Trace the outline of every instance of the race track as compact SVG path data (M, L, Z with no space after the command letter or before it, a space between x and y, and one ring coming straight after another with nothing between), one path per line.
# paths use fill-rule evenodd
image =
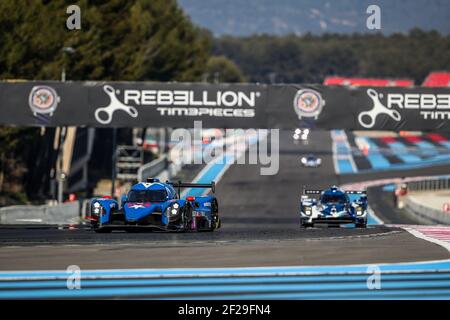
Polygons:
M393 177L449 173L449 166L425 168L413 170L345 175L336 175L334 171L330 132L314 131L310 136L309 146L294 145L290 132L280 132L280 170L276 176L261 176L259 165L232 165L217 185L216 192L219 202L223 224L221 229L213 233L166 234L162 233L124 233L98 234L82 229L73 230L6 228L0 229L0 270L59 270L75 264L83 268L97 269L116 268L235 267L354 264L385 263L448 259L449 252L438 245L416 238L404 230L393 227L372 225L365 229L341 228L317 228L305 230L299 228L297 212L302 186L313 188L324 188L331 185ZM312 152L321 156L324 163L317 170L300 167L300 156ZM381 203L376 203L374 210L388 222L409 223L392 217L397 213Z

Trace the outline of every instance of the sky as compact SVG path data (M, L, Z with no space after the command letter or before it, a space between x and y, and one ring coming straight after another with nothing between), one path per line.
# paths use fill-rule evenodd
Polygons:
M434 29L444 34L450 34L450 0L276 0L178 0L179 4L197 25L209 29L217 36L226 34L240 36L265 33L270 34L286 34L290 33L301 34L309 32L316 34L327 32L349 33L358 32L380 32L387 34L398 32L407 32L411 29L417 27L426 30ZM367 20L370 15L366 12L368 7L374 4L380 8L380 29L371 30L367 28Z

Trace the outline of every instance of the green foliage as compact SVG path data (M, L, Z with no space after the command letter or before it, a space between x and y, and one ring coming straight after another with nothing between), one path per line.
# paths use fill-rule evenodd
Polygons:
M195 27L178 6L175 0L0 0L0 79L57 80L61 79L61 70L65 67L68 80L155 81L195 81L200 79L210 54L210 34ZM26 164L30 162L29 147L41 139L38 129L0 128L0 205L24 201L23 186L27 171ZM70 31L66 28L67 6L77 4L81 9L81 30ZM73 47L76 52L72 54L64 54L63 47Z
M0 154L5 155L12 155L13 151L19 149L26 149L27 145L31 142L29 137L30 135L39 134L39 129L35 128L22 128L2 127L0 130Z
M225 36L215 40L213 53L217 55L224 55L235 62L253 82L321 83L328 75L374 77L413 78L419 85L429 72L437 70L450 70L450 35L444 36L434 31L426 32L414 28L409 34L394 34L390 36L385 36L378 34L355 34L351 35L331 34L325 34L321 36L315 36L308 34L302 36L288 35L281 37L262 35L240 38Z
M206 65L205 76L206 79L211 82L233 83L240 82L245 82L245 78L242 72L239 68L234 62L223 56L211 56Z
M175 0L54 0L50 1L38 0L1 0L0 5L0 79L11 78L50 80L60 79L61 69L66 63L68 80L126 80L193 81L199 79L209 56L209 42L181 11ZM72 4L78 4L81 9L81 17L82 29L70 31L66 28L66 8ZM77 52L69 57L65 57L61 48L71 46Z
M30 152L32 144L36 142L35 137L39 136L39 129L35 128L0 128L0 206L4 205L17 204L22 203L26 201L26 196L22 191L23 179L27 171L25 163L30 156L34 156Z

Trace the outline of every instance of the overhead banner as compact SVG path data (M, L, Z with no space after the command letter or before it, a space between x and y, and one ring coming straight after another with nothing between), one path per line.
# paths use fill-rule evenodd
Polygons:
M268 99L266 107L268 127L280 127L287 128L307 126L328 129L368 130L379 130L398 131L402 130L415 131L450 131L450 88L428 88L366 87L352 88L333 86L308 86L286 85L268 87ZM289 103L295 112L289 113Z
M134 82L23 82L16 83L0 82L0 125L37 126L137 127L192 127L194 121L200 120L205 128L288 128L307 127L329 129L368 130L387 130L450 131L450 88L420 88L373 87L361 88L331 87L319 85L271 85L237 84L170 83Z

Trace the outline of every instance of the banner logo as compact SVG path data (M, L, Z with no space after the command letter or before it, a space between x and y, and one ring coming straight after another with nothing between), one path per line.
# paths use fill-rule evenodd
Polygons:
M110 104L105 107L97 108L95 112L95 117L98 122L102 124L107 124L111 123L113 116L114 112L118 110L124 111L134 118L138 117L138 112L136 108L131 106L128 106L119 101L115 94L115 91L113 87L109 85L104 85L103 89L110 98Z
M58 96L56 91L52 88L48 86L36 86L32 88L32 89L29 95L29 106L34 116L43 115L47 115L51 117L55 111L60 101L60 97Z
M373 103L372 109L368 111L361 112L358 117L358 120L361 126L365 128L373 128L376 122L376 118L381 114L385 114L389 116L397 122L401 120L401 116L399 112L395 110L388 108L382 104L380 100L378 100L382 97L381 93L380 96L376 91L372 89L368 89L367 92L368 96L372 99ZM364 121L365 118L369 121Z
M294 99L294 109L300 119L304 118L312 118L317 119L323 108L325 104L325 100L323 100L321 94L315 90L309 89L303 89L298 91Z
M155 107L155 111L161 116L177 116L200 117L204 116L217 117L255 117L255 107L257 103L257 99L261 97L261 92L253 92L235 91L229 90L212 93L205 90L201 91L189 90L155 90L151 89L145 90L125 89L121 92L117 91L110 85L106 85L102 88L110 98L110 104L105 107L97 108L95 112L95 117L98 123L106 125L112 122L114 112L118 110L124 111L134 118L138 117L138 112L136 107Z

